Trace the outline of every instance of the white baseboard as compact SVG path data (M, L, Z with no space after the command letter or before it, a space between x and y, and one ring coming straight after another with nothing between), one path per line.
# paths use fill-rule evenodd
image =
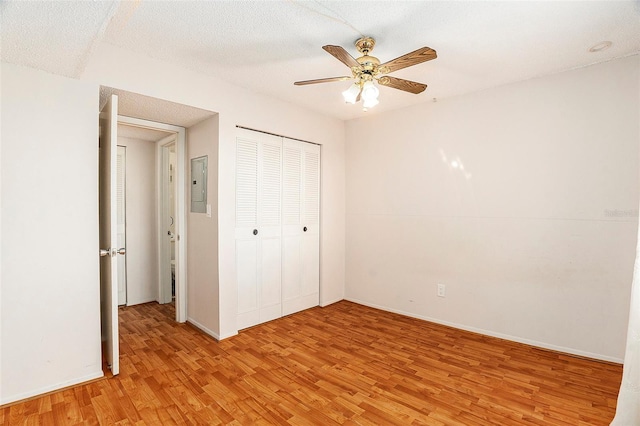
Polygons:
M222 340L221 339L219 335L205 326L201 324L197 321L190 317L187 317L187 322L191 324L200 330L209 335L218 341Z
M103 370L98 371L81 377L47 386L7 397L4 394L0 399L0 406L37 396L80 384L103 377L104 375Z
M451 327L484 335L524 344L536 347L592 359L622 364L624 360L619 358L575 349L546 343L487 330L424 316L387 307L374 304L354 298L345 298L344 300L370 307L426 321Z
M240 333L236 332L234 333L232 333L221 335L219 340L223 340L232 337L236 336Z
M339 299L336 299L324 302L321 302L319 306L322 307L326 307L328 306L346 299L342 298L337 298Z

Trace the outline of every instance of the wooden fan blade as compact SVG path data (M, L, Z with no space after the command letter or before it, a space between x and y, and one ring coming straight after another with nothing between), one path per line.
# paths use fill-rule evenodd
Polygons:
M330 78L318 79L302 81L295 82L294 85L304 85L322 83L332 82L339 81L343 81L352 79L352 77L344 76L340 77L334 77Z
M424 47L399 57L380 65L378 69L384 74L388 73L437 58L436 51L428 47Z
M415 94L421 93L427 88L426 84L419 83L403 79L397 78L390 76L383 76L378 79L378 83L385 86L401 90Z
M355 58L352 57L345 49L340 46L328 45L321 47L326 51L350 68L355 67L359 67L360 65Z

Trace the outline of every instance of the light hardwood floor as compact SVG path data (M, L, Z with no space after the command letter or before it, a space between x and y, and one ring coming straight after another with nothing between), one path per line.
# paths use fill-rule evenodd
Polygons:
M608 425L613 417L622 368L618 365L582 359L437 325L343 301L325 308L315 308L242 331L238 336L218 342L188 325L179 325L171 320L174 314L172 305L145 304L120 309L121 375L8 406L0 410L0 424L100 424L104 425L121 424L214 424L255 425L261 424L432 425Z

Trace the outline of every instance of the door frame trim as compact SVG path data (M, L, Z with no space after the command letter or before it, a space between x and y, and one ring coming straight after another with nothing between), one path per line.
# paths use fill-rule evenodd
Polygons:
M169 202L168 167L170 163L169 158L169 149L172 145L176 147L177 154L177 134L174 133L156 142L156 165L157 199L157 214L158 224L157 233L159 244L158 256L159 278L159 304L168 303L172 301L171 288L171 266L170 262L171 252L171 243L166 239L167 233ZM174 200L174 211L177 211L177 200ZM178 292L176 289L176 298Z
M187 244L186 221L187 217L186 212L187 199L186 188L186 172L187 168L186 155L186 131L183 127L136 118L118 115L118 123L138 127L169 132L176 134L176 161L177 165L176 182L176 263L175 271L176 289L176 321L182 323L186 322L187 316L187 302L186 252ZM156 144L156 171L159 177L160 172L162 147L161 141ZM160 210L160 198L156 207ZM158 220L158 233L161 226Z

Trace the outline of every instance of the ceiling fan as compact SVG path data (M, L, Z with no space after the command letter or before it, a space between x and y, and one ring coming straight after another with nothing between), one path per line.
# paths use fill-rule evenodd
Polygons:
M375 40L370 37L362 37L355 42L355 46L362 56L354 59L342 46L326 45L323 49L349 67L353 75L301 81L293 83L297 85L305 85L355 79L354 83L342 93L346 102L354 104L362 98L364 111L378 104L379 91L374 83L416 94L421 93L428 85L386 75L394 71L434 59L437 57L436 51L428 47L423 47L387 62L381 64L379 59L369 55L375 45Z

